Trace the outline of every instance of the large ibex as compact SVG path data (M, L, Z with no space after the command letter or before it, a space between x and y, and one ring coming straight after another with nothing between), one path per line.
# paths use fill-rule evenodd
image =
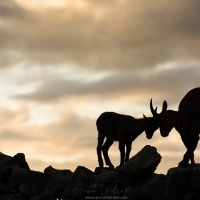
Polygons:
M186 153L184 154L183 159L179 164L178 166L182 167L186 166L189 162L189 159L193 165L194 163L195 165L194 156L194 152L197 146L199 138L200 130L200 88L195 88L191 90L190 90L181 101L178 108L178 111L171 110L167 110L167 103L168 102L164 101L163 106L163 111L159 114L153 108L152 102L151 101L150 108L152 113L154 117L158 119L160 124L160 131L162 136L164 137L168 136L169 133L173 127L178 131L184 144L187 149Z
M129 160L130 151L131 151L132 142L144 131L146 132L146 138L151 139L153 134L155 131L159 126L157 121L158 120L151 117L144 117L140 119L135 119L134 117L126 115L119 114L114 112L103 112L99 117L96 122L98 132L98 136L97 153L99 165L101 167L103 167L103 161L101 153L103 152L104 158L107 166L108 165L112 170L114 167L110 160L108 155L108 151L110 147L113 143L115 141L119 141L119 147L121 158L120 164L118 167L122 166L127 160ZM126 156L125 153L125 145L126 147ZM105 144L104 141L105 137L106 139Z

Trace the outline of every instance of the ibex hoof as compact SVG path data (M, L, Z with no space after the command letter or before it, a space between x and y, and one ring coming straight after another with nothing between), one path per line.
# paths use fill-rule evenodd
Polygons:
M178 164L178 167L186 167L188 164L188 162L182 161Z
M108 169L110 170L114 170L115 169L113 165L109 165Z
M120 169L123 165L120 165L116 167L116 169Z

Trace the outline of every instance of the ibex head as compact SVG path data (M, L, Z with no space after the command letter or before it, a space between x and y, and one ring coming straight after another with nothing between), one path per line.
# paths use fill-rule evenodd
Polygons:
M157 113L157 106L155 110L154 108L153 110L152 101L151 99L150 105L151 111L153 115L153 117L146 117L143 113L143 116L146 121L146 125L145 130L147 139L151 139L152 138L154 133L159 127L159 119L155 116L159 115Z
M158 119L159 123L161 136L166 137L168 136L170 132L173 127L173 126L170 119L168 114L167 109L168 106L166 101L163 102L162 110L160 114L157 113L157 106L155 110L153 107L152 100L151 98L150 105L150 109L153 115L153 119L154 118Z
M143 114L144 119L146 120L146 124L145 131L147 139L151 139L152 138L155 131L159 128L159 124L158 119L151 117L147 117Z

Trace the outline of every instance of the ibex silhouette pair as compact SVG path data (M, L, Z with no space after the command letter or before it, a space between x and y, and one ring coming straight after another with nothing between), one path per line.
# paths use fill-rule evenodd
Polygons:
M146 117L144 114L142 119L136 119L132 116L124 115L112 112L108 112L102 113L99 117L96 122L98 133L98 138L97 153L99 165L101 167L103 167L103 159L101 154L102 152L106 163L110 168L114 169L114 167L110 160L108 155L108 151L110 147L114 141L119 141L120 159L120 163L119 167L123 165L129 158L132 143L144 130L147 138L151 139L155 131L160 128L161 136L166 137L168 136L173 127L178 131L185 146L187 150L178 166L183 167L187 165L190 159L192 164L195 164L194 157L194 152L197 146L199 138L200 130L200 88L195 88L188 92L185 96L181 101L179 105L178 111L171 110L167 110L168 105L166 101L163 102L162 110L160 114L157 113L157 106L154 110L152 100L150 102L150 109L153 116L151 117ZM106 139L105 144L104 141L105 137ZM124 151L126 146L126 152Z

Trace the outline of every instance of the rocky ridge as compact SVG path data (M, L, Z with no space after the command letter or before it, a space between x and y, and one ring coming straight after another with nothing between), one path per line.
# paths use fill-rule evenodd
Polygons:
M112 199L157 200L175 200L179 199L184 200L195 200L200 199L200 165L190 165L185 168L171 168L166 175L154 173L161 160L161 156L154 147L147 145L120 168L116 170L112 170L105 168L101 168L97 167L94 172L83 166L78 166L73 173L71 170L63 170L55 169L51 166L46 168L43 173L41 172L30 170L29 166L25 159L25 155L22 153L18 153L13 158L0 152L0 200L67 200L98 199Z

